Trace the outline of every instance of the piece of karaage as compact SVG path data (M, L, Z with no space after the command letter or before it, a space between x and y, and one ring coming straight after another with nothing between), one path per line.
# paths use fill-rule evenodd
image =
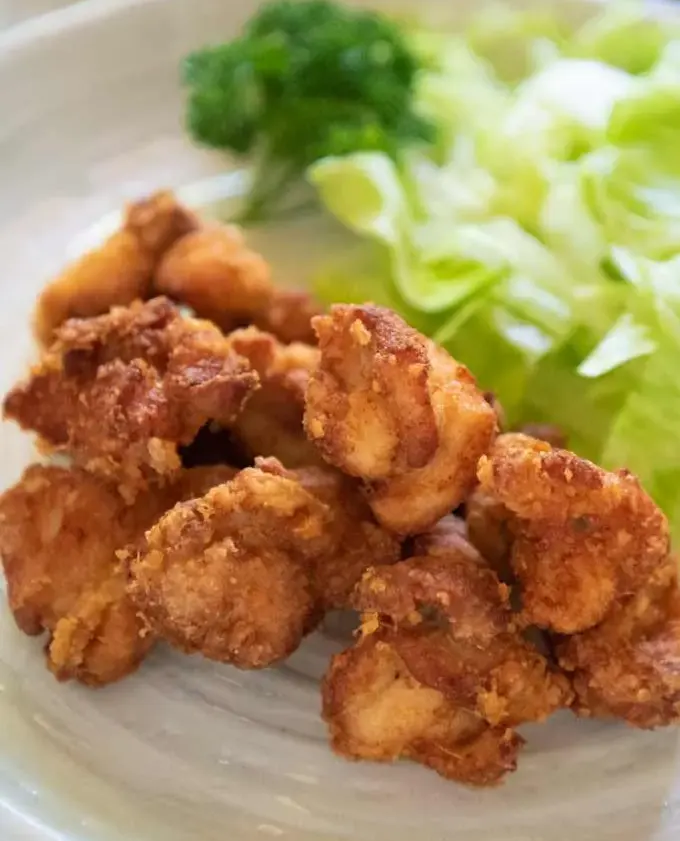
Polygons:
M387 568L369 569L355 590L353 604L366 616L365 625L381 629L415 678L424 685L441 691L451 702L480 715L491 724L513 726L529 721L542 721L557 709L567 705L571 697L568 682L551 668L540 652L515 630L509 604L507 589L479 556L471 559L472 548L464 553L452 546L447 556L441 549L435 555L415 557Z
M289 655L319 620L316 598L308 570L327 545L328 509L293 479L248 467L227 483L211 489L204 497L174 507L146 534L146 544L138 556L130 560L129 594L152 631L179 649L245 668L263 668Z
M392 645L378 634L368 634L356 646L334 657L322 685L322 711L329 728L331 748L346 759L392 762L400 758L407 758L432 768L444 777L471 785L486 786L498 783L506 773L514 771L523 741L513 730L503 727L492 727L480 717L448 701L444 694L419 682L411 673Z
M262 330L274 335L278 340L286 344L291 344L297 342L310 345L316 344L316 335L312 326L312 318L323 313L321 306L310 293L304 290L290 289L275 289L271 299L265 308L254 316L253 323Z
M529 721L542 721L572 700L568 679L551 668L545 658L516 631L509 605L508 591L477 551L466 541L463 524L449 516L441 526L414 541L414 550L426 553L386 567L369 568L355 589L352 602L363 615L359 643L333 659L323 687L324 716L329 725L332 747L347 758L390 761L403 755L432 767L445 776L474 785L493 784L516 765L516 754L524 741L510 728Z
M271 335L251 327L233 332L229 338L236 352L245 357L259 376L261 386L250 398L231 426L232 434L248 458L253 459L257 456L274 457L290 468L325 463L319 451L305 434L303 426L305 395L310 376L319 363L318 349L302 343L282 344Z
M571 677L576 695L575 710L581 716L618 717L637 727L652 728L680 722L680 591L676 558L669 556L637 594L617 603L602 624L583 633L564 639L556 646L560 664Z
M126 593L126 573L118 555L141 540L144 532L177 500L205 492L214 482L225 480L231 473L229 468L202 468L183 472L174 484L138 495L135 504L129 507L112 486L79 468L34 465L28 468L19 482L0 497L0 547L7 584L9 604L18 626L29 636L49 631L47 658L49 667L60 680L72 678L96 687L120 679L138 667L153 642Z
M150 295L153 274L160 257L174 242L198 226L196 217L178 203L172 193L163 191L130 205L125 212L122 226L103 243L85 254L69 266L40 293L34 316L35 333L40 342L47 345L51 343L55 329L67 319L75 317L91 317L105 313L113 306L124 306Z
M19 423L22 428L37 432L45 448L68 453L84 468L115 481L129 500L155 476L170 476L180 468L179 446L189 444L208 420L231 422L258 383L258 376L234 350L227 338L211 323L182 317L176 307L162 297L143 303L139 302L92 319L72 319L57 329L55 342L32 371L28 380L12 389L3 402L5 416Z
M667 519L628 471L608 472L568 451L553 448L548 444L520 434L508 434L498 438L490 455L481 459L478 473L482 491L503 505L513 514L511 564L521 586L524 621L558 633L570 634L586 630L602 621L618 601L641 588L668 553L669 537Z
M321 352L320 366L312 376L307 390L305 424L307 433L330 463L367 483L368 498L375 515L384 526L401 535L422 533L457 506L474 486L477 461L489 448L496 431L496 416L468 371L440 348L413 329L391 311L379 307L335 305L328 316L319 316L313 320Z
M157 292L189 306L199 317L209 319L227 331L251 322L256 315L267 308L274 294L270 268L265 259L249 248L241 230L235 226L211 224L186 235L167 251L159 266L154 279L154 287Z

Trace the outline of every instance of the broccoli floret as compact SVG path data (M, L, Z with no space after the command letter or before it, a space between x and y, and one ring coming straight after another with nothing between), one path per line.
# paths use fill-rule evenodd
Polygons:
M280 0L265 5L247 26L242 36L231 42L201 50L185 59L184 80L189 89L187 120L190 133L199 144L252 157L255 169L252 189L242 219L253 221L264 217L282 202L288 189L298 181L310 164L322 157L366 150L380 150L396 158L403 146L434 141L434 127L415 113L413 106L414 81L420 66L396 23L374 12L346 8L324 0Z

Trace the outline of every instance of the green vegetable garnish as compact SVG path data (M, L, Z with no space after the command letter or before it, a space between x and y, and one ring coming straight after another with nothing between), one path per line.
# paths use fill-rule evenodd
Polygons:
M403 147L434 140L434 125L413 110L415 80L420 64L397 23L376 13L350 9L325 0L281 0L264 6L247 25L242 36L231 42L205 48L188 57L184 66L184 80L189 89L187 125L194 140L204 145L248 157L254 168L252 186L240 221L258 221L281 208L292 187L299 182L310 164L328 155L339 156L362 150L374 150L396 159Z
M549 10L520 12L508 7L488 9L459 33L433 32L317 0L310 2L278 2L264 8L237 41L193 55L186 64L191 134L202 143L252 157L257 167L245 218L256 219L279 207L304 172L326 209L356 235L355 247L331 257L318 276L316 292L323 301L377 302L393 308L471 368L483 387L497 392L511 423L546 422L562 426L573 450L610 468L631 468L668 514L677 537L680 532L680 27L671 20L651 19L642 4L618 0L573 32Z
M416 108L438 127L438 142L430 148L403 152L398 164L376 151L324 158L310 167L309 176L327 209L364 241L368 269L363 272L357 251L351 268L325 268L316 289L325 301L384 299L470 367L483 387L497 392L511 423L548 422L562 426L573 450L610 468L629 467L664 508L677 535L680 530L680 31L670 23L649 20L642 6L618 2L574 33L565 32L549 14L505 12L502 20L487 12L467 30L456 34L410 32L411 43L427 57L428 68L418 75Z

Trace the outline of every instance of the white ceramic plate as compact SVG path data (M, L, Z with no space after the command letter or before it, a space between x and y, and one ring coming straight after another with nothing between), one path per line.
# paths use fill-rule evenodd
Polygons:
M332 627L312 638L286 664L274 670L250 674L160 649L132 679L98 693L72 685L58 685L43 667L39 643L17 633L4 605L0 610L0 837L93 841L235 841L265 838L372 841L377 839L435 841L676 841L680 836L680 768L677 732L642 733L618 725L578 722L566 713L543 727L526 729L529 743L516 774L499 790L474 792L445 782L432 773L404 762L393 767L341 762L329 752L320 718L317 679L338 644ZM92 0L35 20L0 36L0 284L0 387L3 392L20 373L31 353L28 319L35 293L57 267L103 228L97 224L127 199L163 185L181 188L200 205L214 194L228 194L238 182L222 178L224 160L193 150L182 134L177 69L181 55L208 40L229 35L257 4L247 0ZM301 227L262 240L284 279L304 277L304 256L312 259L323 239ZM11 484L32 456L29 439L6 425L0 438L0 484ZM442 17L475 6L475 2L418 2L418 8ZM583 15L584 3L564 6L566 14Z

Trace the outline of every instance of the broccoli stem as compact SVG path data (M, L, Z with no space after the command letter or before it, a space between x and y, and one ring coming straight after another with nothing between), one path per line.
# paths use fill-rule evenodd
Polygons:
M260 223L273 216L277 205L286 191L286 187L298 177L299 171L297 166L281 166L272 160L262 159L254 170L254 175L250 190L244 205L233 220L239 224L250 225Z

